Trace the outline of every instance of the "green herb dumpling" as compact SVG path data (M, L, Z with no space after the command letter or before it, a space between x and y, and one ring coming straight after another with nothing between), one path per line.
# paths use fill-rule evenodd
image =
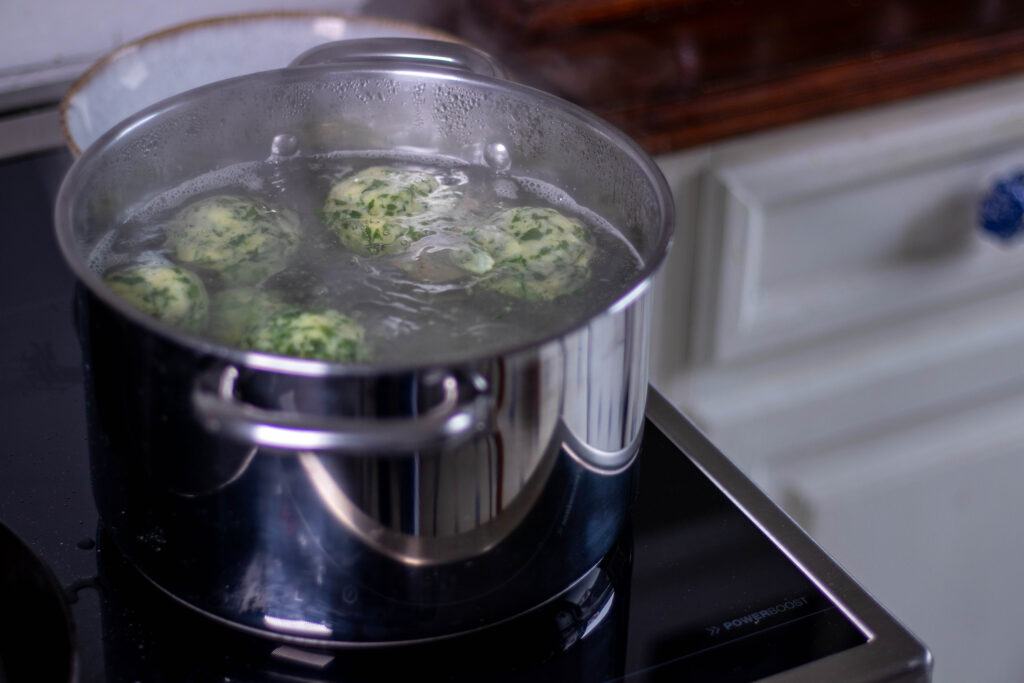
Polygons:
M189 330L197 330L203 326L207 318L209 303L207 293L201 280L193 273L178 266L167 264L136 264L107 273L103 278L110 289L137 308L154 317L171 325Z
M337 182L330 190L323 208L323 221L333 230L348 249L364 255L396 254L405 250L416 241L443 228L446 220L451 220L447 213L457 202L461 191L440 184L434 176L427 172L379 166L359 171Z
M283 269L299 243L298 216L290 210L277 208L250 198L223 195L203 199L184 208L169 222L167 244L177 261L217 271L227 284L240 285L256 283Z
M482 285L520 299L533 300L547 300L577 291L589 278L589 263L593 250L585 226L551 208L518 207L497 212L488 219L485 224L469 231L470 238L489 253L495 263L491 271L482 281Z
M350 318L332 309L313 310L289 310L272 315L248 327L242 334L240 345L243 349L259 351L286 356L335 362L347 362L363 360L366 355L363 327Z

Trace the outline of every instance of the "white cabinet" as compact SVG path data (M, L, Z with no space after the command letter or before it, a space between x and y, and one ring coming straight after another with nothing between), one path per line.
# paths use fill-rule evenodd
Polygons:
M1024 611L1024 523L1015 491L1024 474L1024 244L1005 246L978 232L975 205L994 177L1024 166L1024 80L1018 77L660 157L680 209L678 241L658 280L653 379L737 463L798 519L810 533L935 650L935 681L1024 680L1024 656L1015 647L1017 615Z
M1000 396L971 410L941 416L912 428L866 439L775 469L778 498L797 520L826 546L846 569L933 649L936 659L936 681L1024 681L1024 659L1018 615L1024 606L1024 538L1021 491L1024 469L1024 395Z

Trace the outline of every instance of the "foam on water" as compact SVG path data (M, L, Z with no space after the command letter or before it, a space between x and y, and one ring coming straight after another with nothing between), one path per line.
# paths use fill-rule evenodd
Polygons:
M120 234L115 230L109 230L99 239L90 251L87 261L87 267L96 274L101 275L106 271L128 262L131 258L127 255L112 255L112 247Z

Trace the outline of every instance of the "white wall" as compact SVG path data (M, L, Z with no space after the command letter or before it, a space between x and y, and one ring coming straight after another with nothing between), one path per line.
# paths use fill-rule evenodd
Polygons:
M411 20L423 23L436 23L446 7L446 2L382 0L303 0L297 3L285 0L95 0L0 0L0 93L46 84L72 80L97 58L126 42L172 25L201 18L235 13L286 10L317 10L346 14L366 14Z

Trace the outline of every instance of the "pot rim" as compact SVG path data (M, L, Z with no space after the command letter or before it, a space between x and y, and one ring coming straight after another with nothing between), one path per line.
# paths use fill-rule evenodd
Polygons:
M655 162L635 141L596 114L554 95L519 83L441 67L414 66L398 68L383 68L373 63L355 62L342 65L316 65L265 71L215 82L175 95L138 112L102 135L73 164L60 186L55 209L55 231L61 253L78 280L103 302L136 323L179 344L247 368L312 377L366 375L480 363L542 347L586 327L596 318L624 310L650 289L652 277L664 260L673 240L675 206L668 183ZM472 353L457 359L428 362L407 361L342 363L282 356L239 349L192 334L151 317L112 292L88 265L72 234L72 206L93 166L111 144L152 119L163 116L207 92L265 78L304 80L326 77L332 73L373 78L399 74L427 79L457 81L482 87L513 91L530 98L537 104L556 109L587 126L627 154L651 185L659 205L660 223L657 227L659 236L651 256L632 279L629 288L601 311L576 323L529 341L490 351Z

